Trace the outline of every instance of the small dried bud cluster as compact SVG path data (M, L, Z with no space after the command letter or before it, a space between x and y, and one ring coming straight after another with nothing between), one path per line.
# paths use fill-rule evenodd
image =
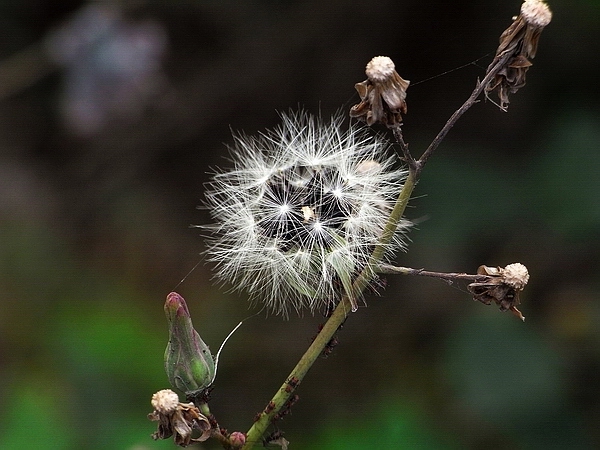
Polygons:
M361 103L351 107L350 116L364 121L370 126L376 123L385 124L389 129L402 125L402 114L406 114L407 110L406 97L406 91L410 83L399 76L395 69L395 65L389 57L376 56L366 66L367 80L356 84L355 87L361 99Z
M542 0L526 0L522 5L520 13L514 20L510 27L503 32L500 38L500 43L494 59L488 68L488 72L501 60L506 58L506 62L486 87L486 94L497 89L501 108L506 109L509 103L508 95L516 92L525 85L526 72L532 64L530 60L534 58L537 51L538 41L543 28L551 22L552 14L547 5Z
M174 441L176 445L184 447L194 442L201 442L207 440L211 434L211 426L208 418L201 414L196 406L192 403L182 403L178 401L178 397L176 393L167 389L159 391L153 395L151 401L154 411L147 416L150 420L159 422L157 431L152 436L155 440L168 438L174 435ZM195 429L200 433L199 437L193 438L192 434Z
M529 281L529 276L527 268L523 264L517 263L512 263L503 268L499 267L490 267L483 265L478 268L477 275L483 275L482 280L468 285L468 289L473 295L474 300L479 301L488 305L494 302L500 305L500 309L504 311L509 310L522 320L526 319L516 307L516 305L520 304L519 295Z

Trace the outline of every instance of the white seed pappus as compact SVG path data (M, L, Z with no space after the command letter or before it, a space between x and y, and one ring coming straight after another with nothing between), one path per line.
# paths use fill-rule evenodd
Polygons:
M282 125L255 137L238 135L231 150L234 167L228 171L218 171L208 185L206 203L216 223L210 227L212 235L208 240L208 259L215 263L215 273L217 278L249 293L253 301L264 303L272 313L286 315L291 310L316 310L337 304L343 294L353 295L351 288L353 280L366 266L370 256L381 235L406 176L406 171L395 167L398 161L391 155L389 142L356 124L342 130L343 117L339 114L326 124L322 119L301 112L282 115ZM404 246L402 237L410 225L403 219L386 251L386 260Z

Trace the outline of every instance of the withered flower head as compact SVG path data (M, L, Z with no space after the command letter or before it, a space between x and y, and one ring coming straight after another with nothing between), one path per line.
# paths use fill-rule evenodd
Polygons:
M384 124L391 129L402 124L402 114L406 114L407 110L406 97L406 91L410 82L401 78L395 70L395 65L389 57L376 56L367 64L366 69L367 80L356 84L355 87L361 99L360 103L351 108L350 115L364 121L370 126L376 123Z
M499 267L490 267L483 265L478 268L477 274L483 276L481 281L475 282L468 285L468 289L473 295L473 299L488 305L493 301L499 305L502 311L509 310L522 320L526 319L516 307L520 303L519 294L524 288L529 280L529 275L527 269L523 264L517 263L512 263L503 268Z
M552 14L546 3L540 0L525 0L521 7L520 14L514 18L513 23L501 34L499 46L494 59L487 70L488 74L500 60L506 61L486 87L486 95L497 88L501 108L506 109L509 103L508 94L516 93L519 89L525 85L526 72L532 64L530 60L534 58L536 53L541 31L551 22Z
M179 403L177 394L169 389L159 391L153 395L151 401L154 411L147 416L150 420L159 422L157 431L152 436L154 440L161 439L166 439L173 436L176 445L184 447L194 442L201 442L207 440L211 434L211 426L209 420L203 415L199 411L192 403ZM199 430L200 436L196 438L192 438L192 431Z

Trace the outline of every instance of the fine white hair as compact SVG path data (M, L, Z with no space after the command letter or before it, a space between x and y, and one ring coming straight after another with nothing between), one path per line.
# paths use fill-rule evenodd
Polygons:
M335 305L343 294L352 295L351 282L367 265L371 254L381 235L406 176L406 171L397 167L396 158L390 154L390 144L383 137L372 134L357 124L342 129L343 116L336 114L327 124L320 118L301 112L282 115L282 125L255 137L237 135L231 150L234 168L216 173L207 188L206 204L216 223L209 227L213 231L208 240L208 259L215 263L215 273L217 278L249 293L252 300L263 302L272 313L287 315L289 310L318 309ZM410 224L403 220L386 249L387 259L404 246L403 236Z

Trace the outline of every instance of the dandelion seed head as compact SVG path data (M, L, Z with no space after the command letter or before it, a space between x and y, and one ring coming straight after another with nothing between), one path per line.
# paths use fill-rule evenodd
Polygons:
M281 126L256 137L236 136L232 152L233 168L215 173L206 193L206 203L215 221L208 242L209 259L215 263L216 278L250 294L252 300L264 303L273 313L287 315L290 310L316 310L337 304L343 294L347 294L351 281L365 268L383 230L406 175L405 170L397 168L397 160L389 154L389 143L381 137L371 135L357 125L342 129L343 116L336 114L329 123L302 112L283 115ZM398 250L404 248L403 236L409 227L408 221L403 221L385 252L388 259Z

